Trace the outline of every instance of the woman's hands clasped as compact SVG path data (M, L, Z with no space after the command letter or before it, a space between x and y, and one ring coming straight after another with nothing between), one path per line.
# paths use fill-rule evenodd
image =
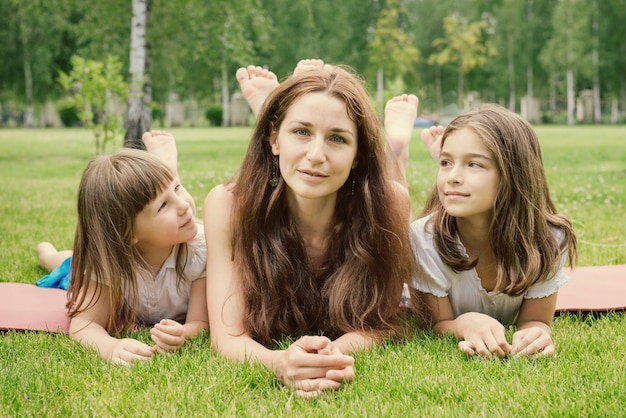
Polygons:
M282 352L280 359L274 367L276 375L282 382L293 389L297 395L303 398L315 398L324 391L338 389L342 383L352 381L355 376L353 365L355 361L353 357L342 353L329 338L321 336L303 336Z

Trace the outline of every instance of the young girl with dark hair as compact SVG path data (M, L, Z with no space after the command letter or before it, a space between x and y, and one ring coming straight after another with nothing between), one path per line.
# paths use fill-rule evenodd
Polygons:
M117 364L127 364L135 360L148 360L156 350L162 353L180 348L188 337L208 328L206 301L206 246L203 234L195 221L195 202L180 183L176 171L176 150L173 136L162 132L144 133L146 148L162 158L142 150L124 149L107 156L98 156L90 162L83 173L78 192L78 223L72 251L57 251L49 242L38 245L39 264L50 269L59 264L64 257L71 256L69 276L68 306L71 319L70 336L84 345L96 348L102 358ZM116 338L120 331L135 324L153 326L150 333L156 345L152 346L131 338Z

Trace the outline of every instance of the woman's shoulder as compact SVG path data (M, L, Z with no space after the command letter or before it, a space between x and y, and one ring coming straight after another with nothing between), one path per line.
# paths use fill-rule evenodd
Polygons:
M210 190L205 199L205 202L216 203L222 203L231 202L233 198L233 184L229 183L223 183L215 186Z
M221 184L214 187L206 196L203 208L203 221L206 237L211 237L208 239L207 248L215 240L218 235L229 236L232 225L232 215L234 203L234 196L231 184Z
M204 202L204 210L205 214L204 219L206 223L207 217L207 211L217 215L221 214L225 216L229 215L234 202L233 188L231 184L219 184L212 188L207 195Z

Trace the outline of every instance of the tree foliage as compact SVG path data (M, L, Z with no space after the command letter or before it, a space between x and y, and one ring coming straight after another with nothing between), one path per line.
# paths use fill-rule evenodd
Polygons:
M58 79L60 84L69 95L77 111L82 124L93 131L95 141L96 153L101 154L105 152L106 145L114 139L116 135L121 131L122 123L119 107L123 104L127 94L128 87L121 73L122 65L117 59L111 56L107 58L105 62L87 60L79 56L73 56L71 60L72 68L69 74L61 71Z
M399 0L389 0L386 7L382 10L373 32L373 36L368 48L370 63L374 68L383 70L388 77L404 76L413 66L419 62L420 54L419 50L415 47L409 35L401 28L399 20L400 15Z
M446 36L442 38L438 38L433 41L433 47L438 48L438 52L433 53L428 59L428 63L442 66L449 64L456 64L458 73L458 107L463 109L464 77L466 72L478 67L485 65L489 56L496 55L496 51L490 40L484 40L484 35L485 21L480 21L470 22L465 18L457 14L453 14L444 18L443 25Z
M562 112L567 94L566 74L571 72L571 92L593 88L605 114L618 103L623 116L626 106L626 28L622 23L626 17L626 0L342 0L237 0L151 0L146 42L150 55L153 108L163 113L171 97L197 102L205 109L215 105L223 106L226 118L228 99L237 86L234 74L237 67L250 64L266 66L282 78L291 73L299 59L320 58L330 63L350 65L363 76L370 87L376 84L378 69L384 71L386 79L419 96L422 112L437 112L456 102L462 106L464 91L476 91L481 100L499 102L519 111L522 97L537 97L543 111ZM87 0L5 0L0 2L0 37L0 107L37 110L45 101L58 99L63 92L55 81L58 70L68 72L73 54L103 63L108 55L118 58L125 81L130 81L130 45L132 2L125 0L98 2Z

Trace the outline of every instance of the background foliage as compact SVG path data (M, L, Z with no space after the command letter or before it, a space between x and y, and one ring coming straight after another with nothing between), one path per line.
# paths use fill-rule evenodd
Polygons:
M409 91L419 94L422 112L443 115L447 105L465 105L460 98L474 91L484 101L494 101L519 112L522 96L540 98L542 111L551 115L545 120L563 122L567 90L566 73L572 71L575 94L584 89L597 89L601 101L602 121L608 122L614 105L619 104L619 120L623 121L626 107L626 39L626 0L345 0L338 2L327 0L151 0L147 34L153 95L156 105L164 112L173 96L185 101L193 99L205 108L221 102L221 96L236 89L234 74L237 67L253 63L269 67L281 78L289 74L298 60L304 58L321 58L328 62L350 65L363 75L373 91L377 85L377 76L384 75L384 100L400 92ZM131 0L96 2L89 0L1 0L0 6L0 88L1 123L28 126L29 106L33 106L34 126L45 102L58 100L64 94L56 81L59 71L70 72L70 56L79 55L85 59L103 61L111 55L122 61L127 75L131 13ZM459 92L459 54L446 54L444 46L462 42L463 32L446 33L443 26L446 17L479 29L464 51L464 81ZM481 52L486 46L493 54Z

